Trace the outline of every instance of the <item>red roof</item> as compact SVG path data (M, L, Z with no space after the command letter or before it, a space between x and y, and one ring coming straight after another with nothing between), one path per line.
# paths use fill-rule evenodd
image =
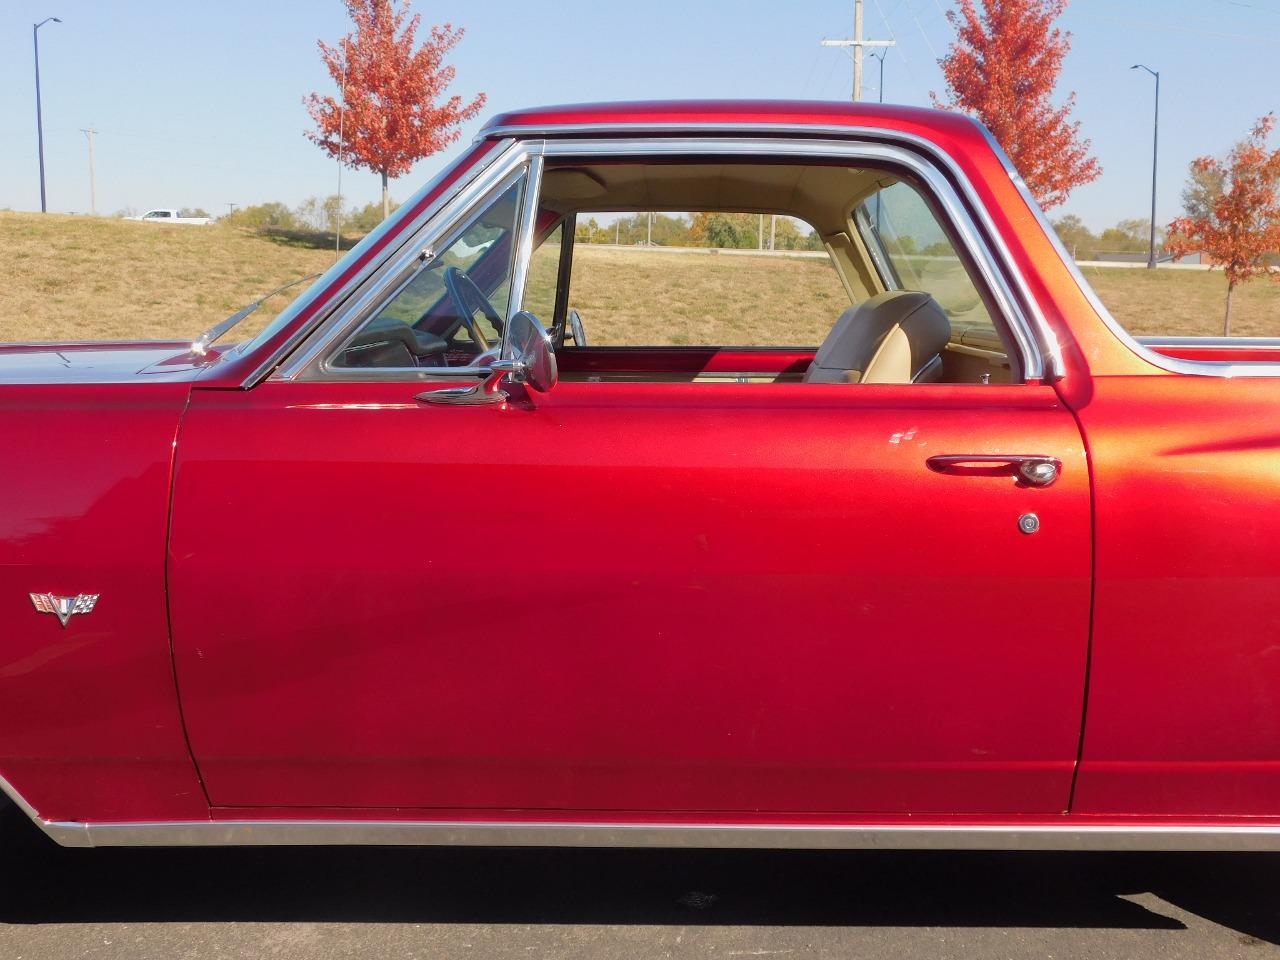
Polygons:
M493 117L483 129L514 127L540 128L567 125L605 128L672 125L717 127L725 125L748 126L778 124L808 126L860 126L888 128L919 133L929 131L931 140L941 134L961 138L972 137L977 131L973 121L958 113L914 107L862 102L737 100L678 100L593 103L537 107L507 112Z

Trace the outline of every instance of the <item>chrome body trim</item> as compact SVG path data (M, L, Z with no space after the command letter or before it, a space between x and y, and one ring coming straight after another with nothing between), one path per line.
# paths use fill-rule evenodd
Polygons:
M1166 824L1082 823L1064 817L1062 823L998 824L730 824L476 821L242 820L153 821L92 823L43 820L7 779L0 775L0 790L49 837L64 847L337 845L692 848L822 849L1223 851L1280 851L1280 822L1257 825L1233 823Z
M515 233L515 246L507 313L504 325L501 355L503 359L511 359L510 338L506 332L514 318L522 311L523 299L534 243L543 167L543 159L540 152L534 152L529 159L519 218Z
M1135 338L1118 322L1103 303L1065 247L1043 210L1035 199L1006 152L985 126L973 120L998 159L1062 262L1091 306L1111 332L1130 350L1148 363L1169 372L1196 376L1239 377L1280 377L1280 363L1192 361L1168 357L1149 348L1141 338ZM1185 338L1196 341L1196 345L1223 346L1206 340L1227 340L1231 338ZM1158 341L1172 346L1176 337ZM1256 342L1244 346L1258 346Z
M1280 826L1063 824L1059 825L774 825L634 823L381 821L207 821L162 823L52 823L44 826L56 842L68 846L191 846L350 845L671 848L1007 850L1076 851L1280 851Z
M1065 371L1060 345L1003 239L982 202L978 199L970 181L951 156L928 139L909 133L877 127L834 124L653 122L638 121L625 123L529 124L488 125L480 130L474 141L500 137L527 138L585 135L597 136L649 134L702 134L710 136L741 134L761 136L829 137L837 139L897 143L923 153L946 170L964 196L993 249L998 253L1031 318L1045 354L1045 369L1048 376L1058 379ZM1039 215L1042 227L1047 223L1035 199L1030 199L1031 208ZM974 121L990 144L995 142L986 128ZM1008 157L999 151L1000 160L1007 164ZM1048 231L1055 240L1057 236L1050 227Z
M1226 337L1164 336L1139 336L1134 338L1140 344L1146 347L1193 347L1230 350L1273 349L1280 351L1280 338L1268 337Z

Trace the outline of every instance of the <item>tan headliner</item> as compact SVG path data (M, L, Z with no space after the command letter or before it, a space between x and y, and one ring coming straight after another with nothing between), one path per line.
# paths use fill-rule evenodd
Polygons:
M848 213L864 196L897 179L882 171L836 165L728 163L670 163L649 161L637 163L574 164L547 170L542 180L541 205L560 214L585 212L710 211L782 214L802 219L824 236L849 231Z

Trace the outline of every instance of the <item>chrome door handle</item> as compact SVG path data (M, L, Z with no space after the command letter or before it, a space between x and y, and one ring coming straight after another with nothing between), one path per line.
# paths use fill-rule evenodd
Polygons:
M1029 486L1046 487L1054 483L1061 473L1061 462L1058 458L1041 454L959 454L955 455L937 455L929 457L925 462L930 469L940 473L1005 476L1014 475ZM966 466L977 469L965 471Z

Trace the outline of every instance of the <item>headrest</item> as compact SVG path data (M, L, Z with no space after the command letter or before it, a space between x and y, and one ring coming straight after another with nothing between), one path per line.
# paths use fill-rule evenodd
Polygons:
M889 291L870 298L843 313L818 351L806 377L810 382L891 383L911 383L945 348L951 337L950 321L937 301L929 293L914 291Z

